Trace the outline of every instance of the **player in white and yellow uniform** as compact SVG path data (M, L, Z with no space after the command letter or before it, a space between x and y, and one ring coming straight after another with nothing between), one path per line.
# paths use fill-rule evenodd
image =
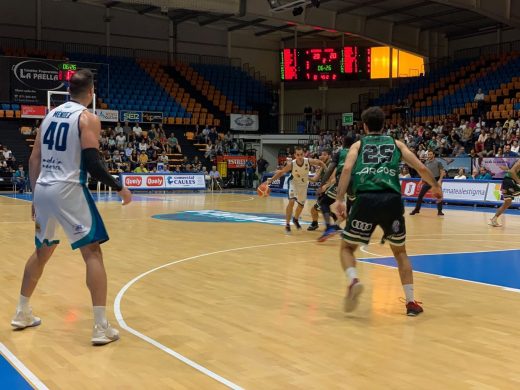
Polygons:
M287 234L291 232L290 222L293 214L294 204L297 203L298 205L295 211L292 220L297 229L300 230L299 217L303 209L305 201L306 201L309 182L309 176L310 166L318 166L325 170L326 166L321 160L304 158L303 148L299 147L295 147L295 159L293 160L280 170L276 172L274 176L266 181L268 185L273 181L285 174L291 172L291 175L289 179L288 196L289 200L286 210L286 225L285 229Z
M80 249L87 268L87 284L92 298L94 317L94 327L91 342L96 345L106 344L119 338L119 332L110 326L106 318L107 282L100 245L109 239L102 220L87 186L87 173L99 181L116 189L123 200L123 205L131 202L131 194L128 189L124 188L107 172L100 160L99 150L99 141L101 126L99 118L87 111L86 107L92 102L94 92L93 75L89 70L81 70L72 76L69 89L71 100L50 111L41 124L29 162L31 186L34 190L33 201L33 217L35 221L35 239L36 249L27 262L25 268L20 297L15 316L10 324L15 328L21 329L40 325L41 320L33 315L29 304L29 300L47 263L59 242L56 236L56 227L60 224L66 234L73 249Z

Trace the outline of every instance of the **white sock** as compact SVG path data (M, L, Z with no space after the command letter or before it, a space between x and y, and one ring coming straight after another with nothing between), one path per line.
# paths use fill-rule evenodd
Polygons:
M29 309L29 303L30 297L26 297L20 294L19 301L17 308L18 311L28 311Z
M107 322L106 315L106 307L104 306L93 306L94 320L94 321L96 325L100 325L104 327L107 326L108 320Z
M357 273L357 271L355 267L348 267L345 272L346 275L349 280L351 281L358 278Z
M403 287L405 294L406 299L406 303L413 302L414 300L414 289L413 284L404 284Z

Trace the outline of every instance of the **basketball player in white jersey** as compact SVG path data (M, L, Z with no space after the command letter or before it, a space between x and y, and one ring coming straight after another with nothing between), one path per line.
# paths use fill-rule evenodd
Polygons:
M89 70L80 70L71 77L69 89L71 100L50 111L41 124L29 162L31 186L34 190L33 201L33 218L35 222L35 239L36 249L26 263L17 310L11 324L16 330L40 325L41 319L33 315L28 302L43 272L45 266L59 242L55 234L58 223L64 229L73 249L79 249L86 264L86 281L91 294L94 316L94 327L91 341L95 345L107 344L120 338L118 330L111 327L106 318L107 281L100 244L109 239L102 220L87 186L87 172L95 179L117 190L124 204L131 203L131 192L121 186L108 172L100 160L99 145L101 126L99 118L85 108L92 102L94 92L93 75Z
M295 202L298 204L292 220L298 231L302 229L299 223L299 217L303 209L307 196L309 181L309 176L310 166L320 166L323 170L327 168L324 162L318 159L314 159L304 158L304 153L302 148L298 146L295 149L295 158L283 168L275 173L274 177L266 179L267 185L270 185L272 181L276 180L287 173L291 172L291 175L289 179L288 196L289 200L286 210L286 225L285 230L287 234L291 233L291 229L290 224Z

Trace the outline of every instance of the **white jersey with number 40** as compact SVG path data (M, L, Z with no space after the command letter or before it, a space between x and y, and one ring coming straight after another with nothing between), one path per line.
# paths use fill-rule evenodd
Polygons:
M58 183L76 183L85 184L87 176L86 172L82 167L81 159L82 157L82 151L80 139L79 118L82 112L86 110L84 106L76 102L70 101L61 105L50 111L44 119L40 127L41 165L41 171L37 181L38 184L47 185Z

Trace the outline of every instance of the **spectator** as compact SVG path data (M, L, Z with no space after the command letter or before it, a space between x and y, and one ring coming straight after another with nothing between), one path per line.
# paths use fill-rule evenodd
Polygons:
M124 128L122 127L120 122L117 122L116 125L115 129L114 129L116 134L118 135L121 134L125 135L124 130Z
M266 172L269 165L269 163L264 159L262 155L261 155L257 162L257 167L259 179L262 180L263 174Z
M465 170L464 168L460 168L457 175L453 178L456 180L466 180L467 178L465 174Z
M169 165L169 158L165 151L163 151L161 155L160 155L158 160L163 163L167 165Z
M133 126L132 131L135 136L137 140L140 140L142 136L143 130L140 126L139 123L135 123L134 128Z
M492 180L492 175L489 173L485 167L481 166L479 171L478 175L474 177L476 181L477 180Z
M518 154L520 151L520 147L519 143L517 139L515 139L511 147L511 152Z
M475 94L474 100L477 104L477 113L478 117L483 117L484 112L484 108L485 96L481 88L479 88L476 95Z
M216 143L218 139L218 134L215 127L213 127L210 132L208 136L208 137L212 144L216 144Z
M170 138L168 138L168 146L170 154L173 150L175 150L178 152L176 153L182 153L178 140L175 136L174 132L173 131L170 135Z
M124 148L126 141L126 137L122 131L118 133L115 139L116 143L116 147L119 149Z
M520 156L518 154L511 151L511 146L510 144L506 144L504 147L504 150L503 157L516 157Z
M138 167L134 170L134 173L148 173L148 169L146 168L144 163L140 163Z
M133 150L134 152L133 144L131 143L127 143L124 152L125 152L125 156L129 159L132 154Z
M148 156L145 151L141 151L139 156L138 161L141 164L147 164L149 160Z
M248 188L253 188L253 176L255 171L253 162L249 159L248 158L245 164L245 176L246 174L245 187Z
M17 170L15 171L14 175L15 185L19 192L21 193L25 190L27 183L27 178L26 174L22 165L19 165Z
M215 189L215 183L218 183L218 185L221 189L223 185L223 183L220 174L218 171L216 166L212 166L212 170L209 173L209 174L211 181L211 185L212 189Z
M399 175L399 178L411 178L411 177L408 166L405 165L401 167L401 171Z
M496 157L500 158L504 157L503 154L503 149L502 147L498 147L497 152L495 156Z
M5 160L8 164L8 166L10 162L14 161L14 158L11 150L5 146L4 146L2 152Z
M132 128L130 127L129 122L126 121L123 127L123 132L125 135L125 136L129 137L132 132Z
M141 152L145 152L147 151L149 147L148 143L144 140L141 140L140 144L139 142L138 150Z
M198 172L202 170L202 163L200 161L198 156L195 156L192 162L192 166L194 170L194 171Z

